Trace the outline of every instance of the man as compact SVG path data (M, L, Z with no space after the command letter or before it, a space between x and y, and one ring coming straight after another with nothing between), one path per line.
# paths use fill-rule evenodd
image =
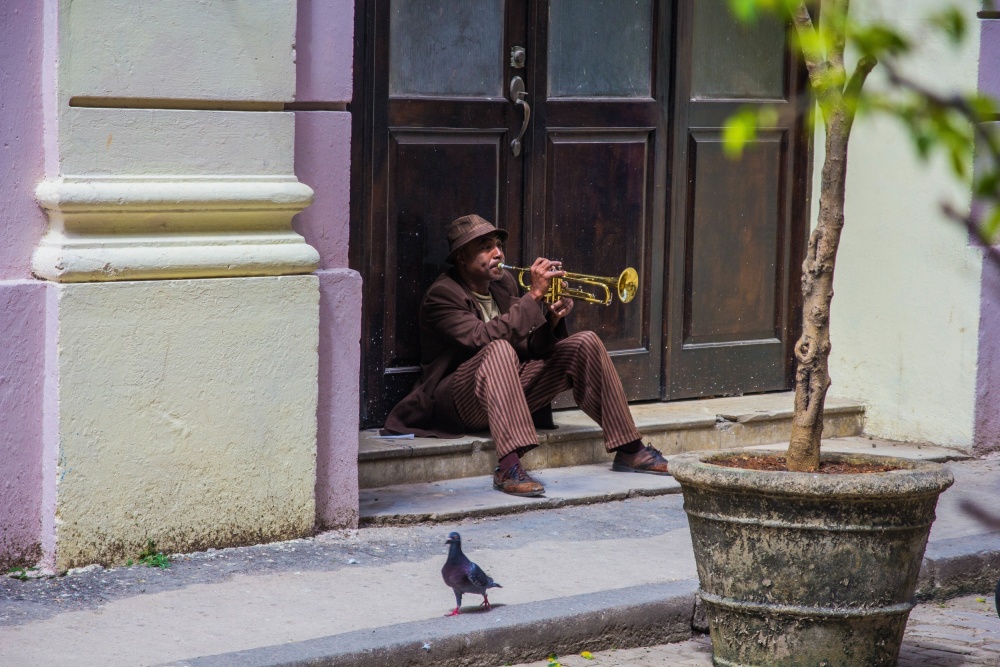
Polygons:
M538 257L531 267L531 287L523 296L512 275L500 267L507 234L476 214L452 221L447 231L451 269L440 275L425 294L419 312L422 376L415 387L389 414L384 432L448 438L489 427L499 459L494 475L494 488L509 494L528 497L542 495L545 488L524 470L519 458L538 444L531 414L545 407L561 392L571 388L578 406L603 428L606 450L616 452L612 470L669 475L667 462L658 450L643 445L629 410L621 382L599 337L590 330L568 335L564 318L573 310L573 301L565 297L549 305L543 301L551 280L564 275L560 262Z

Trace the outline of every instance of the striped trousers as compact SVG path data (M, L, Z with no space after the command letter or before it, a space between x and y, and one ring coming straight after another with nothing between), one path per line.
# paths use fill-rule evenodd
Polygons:
M530 414L548 404L561 392L571 388L578 407L602 427L607 451L640 438L633 421L619 377L600 338L592 331L582 331L556 342L554 350L547 359L520 362L514 349L506 340L494 341L458 367L452 378L452 392L457 410L467 430L474 431L489 427L499 458L516 451L520 455L537 445L537 437Z

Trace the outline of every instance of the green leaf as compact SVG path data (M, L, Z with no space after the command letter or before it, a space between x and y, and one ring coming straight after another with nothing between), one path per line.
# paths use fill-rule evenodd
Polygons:
M973 192L976 198L991 198L995 200L1000 200L1000 172L994 169L993 171L978 174L974 183Z
M952 6L933 14L929 18L929 23L934 27L941 31L950 40L952 44L957 46L962 42L966 35L968 26L964 14L958 7Z
M967 96L966 101L976 115L979 122L983 122L993 120L998 113L998 108L997 101L987 95L974 94Z
M756 139L757 131L757 114L751 109L744 108L726 119L723 129L723 148L726 155L732 159L740 158L746 145Z
M831 36L826 30L812 31L795 31L791 35L794 46L803 53L808 54L815 54L821 57L828 51L831 43Z
M729 5L731 13L740 21L747 23L755 21L757 17L757 0L729 0Z
M851 39L863 55L870 55L880 60L886 55L902 55L911 49L910 41L900 33L886 25L878 23L864 26L854 26L851 35Z
M983 231L984 235L990 243L996 243L998 232L1000 232L1000 205L995 205L983 226Z

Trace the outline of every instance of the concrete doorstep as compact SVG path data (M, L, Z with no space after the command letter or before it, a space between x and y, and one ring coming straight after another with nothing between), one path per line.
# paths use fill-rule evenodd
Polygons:
M746 396L632 404L630 410L643 440L668 455L691 451L727 449L787 441L793 413L793 392L781 392ZM376 430L359 433L359 485L362 490L480 476L492 470L496 463L495 447L488 432L450 439L379 436ZM537 432L539 447L526 454L525 465L531 471L610 462L612 456L605 450L602 431L596 423L579 410L559 410L553 415L557 429ZM830 395L824 407L824 434L830 438L861 435L865 405L855 401Z
M568 502L545 510L374 526L356 531L331 531L306 540L177 556L170 571L133 567L78 573L46 581L0 583L0 664L20 665L299 665L481 665L485 667L600 649L637 647L687 639L698 624L695 611L696 571L680 494L642 495L669 488L671 478L618 473L599 466L542 471L551 496ZM923 599L991 591L1000 575L1000 460L951 461L957 483L940 498L917 593ZM467 554L504 587L490 592L492 611L480 611L478 596L466 596L461 616L444 618L455 600L439 576L446 555L445 534L459 530ZM826 442L826 448L889 448L901 454L908 446L860 438ZM913 456L955 458L955 451L912 446ZM441 503L464 503L458 485L445 484ZM412 515L444 517L450 509L421 506ZM492 494L501 505L506 497L485 485L472 489L480 499ZM597 503L609 493L624 494L621 500ZM620 482L631 490L607 490ZM594 504L571 504L590 497Z
M680 493L680 486L672 477L611 472L609 463L596 464L535 470L529 468L532 475L546 487L546 495L536 498L519 498L496 492L492 487L492 477L488 475L425 483L396 485L372 489L362 489L360 493L360 512L363 525L400 525L423 522L448 522L463 519L511 514L532 510L619 500L626 498ZM928 444L904 443L859 436L824 439L822 451L873 454L940 462L967 460L972 457L960 451ZM767 450L784 449L784 444L767 444L747 448Z

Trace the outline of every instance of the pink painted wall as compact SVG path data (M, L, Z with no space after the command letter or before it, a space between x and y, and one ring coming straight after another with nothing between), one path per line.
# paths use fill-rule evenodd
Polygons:
M34 188L44 173L42 97L42 3L35 0L4 0L0 5L0 281L29 278L32 252L47 228L47 220L34 199Z
M979 357L978 361L974 439L974 452L978 455L983 455L1000 450L1000 266L986 258L983 263L981 294L981 306L979 336Z
M297 177L316 191L314 203L294 218L293 227L320 252L320 321L316 502L318 524L323 528L356 527L358 523L358 437L361 297L361 275L347 267L349 246L351 114L345 110L352 94L353 28L353 0L299 0L296 45L296 102L311 110L296 110L295 169Z
M974 437L974 451L980 455L1000 451L1000 267L986 255L984 259L982 275L979 338L979 349ZM981 26L979 88L981 92L1000 100L1000 19L982 19Z
M1000 64L997 60L1000 55L1000 19L982 19L980 23L981 29L980 52L980 67L978 80L979 90L983 93L991 95L1000 100Z
M42 555L42 513L43 497L42 444L43 440L42 405L44 392L45 328L45 304L46 284L38 281L0 281L0 416L0 544L0 570L16 562L35 562Z
M40 557L44 541L42 533L43 481L42 460L46 298L47 284L30 279L31 254L47 227L47 220L34 199L34 188L44 173L42 90L43 32L42 3L32 0L10 0L0 3L0 473L0 568L5 569L15 562L34 562Z
M357 527L359 518L358 501L358 460L360 333L361 276L356 272L346 269L318 271L320 282L320 322L317 473L316 496L318 525L325 528Z
M314 189L315 195L313 203L294 218L293 227L320 253L320 270L348 267L350 196L350 165L351 113L339 111L297 111L295 123L295 170L299 179Z
M354 29L354 0L298 0L298 11L296 43L296 102L350 102L352 95L353 35Z

